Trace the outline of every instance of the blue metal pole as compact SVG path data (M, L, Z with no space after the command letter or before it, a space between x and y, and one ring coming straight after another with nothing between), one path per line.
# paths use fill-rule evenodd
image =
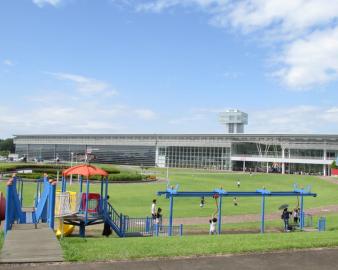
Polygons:
M108 201L107 197L108 195L108 177L106 177L105 180L105 188L104 203L104 209L105 213L107 213L107 209Z
M80 179L80 193L82 193L83 189L83 179L81 175L79 181Z
M169 236L173 235L172 234L173 220L173 210L174 198L171 194L170 199L170 207L169 212L170 210L169 215Z
M124 214L120 213L120 233L122 237L124 237L123 226L123 215Z
M54 229L55 210L55 203L56 187L56 183L51 183L50 186L50 195L49 200L50 208L49 219L50 217L49 227L52 229Z
M86 190L86 199L85 214L85 224L87 224L88 220L88 208L89 192L89 180L87 177Z
M218 234L221 234L222 218L222 197L220 194L219 198L218 213Z
M100 212L102 212L104 210L103 205L104 205L103 200L104 202L103 191L103 177L101 177L100 193Z
M265 195L262 195L261 210L261 233L264 233L265 227Z
M22 209L23 201L23 181L24 180L20 179L20 205Z
M6 236L7 231L11 229L12 219L12 210L13 212L11 205L12 207L12 193L13 185L11 184L9 185L7 185L6 194L6 202L5 217L5 221L4 232Z
M61 191L64 192L66 191L66 177L64 176L62 176L62 186Z
M303 195L301 195L300 208L300 229L303 230L304 226L304 217L305 219L304 214L304 199Z

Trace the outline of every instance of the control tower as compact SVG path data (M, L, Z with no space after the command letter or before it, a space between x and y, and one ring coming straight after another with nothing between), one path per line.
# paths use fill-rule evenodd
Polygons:
M226 133L230 134L243 133L244 133L244 125L248 125L248 114L235 109L229 109L224 112L220 113L219 119L220 123L226 126Z

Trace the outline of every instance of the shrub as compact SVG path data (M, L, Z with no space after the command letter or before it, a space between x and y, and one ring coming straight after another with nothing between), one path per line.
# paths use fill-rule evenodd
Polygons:
M134 173L129 173L125 172L127 173L114 174L110 174L108 177L108 180L111 181L142 181L143 178L142 175Z

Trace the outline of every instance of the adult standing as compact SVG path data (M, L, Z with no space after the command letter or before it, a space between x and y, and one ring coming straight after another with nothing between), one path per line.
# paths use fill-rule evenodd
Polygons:
M291 214L292 216L292 213L288 211L288 208L284 208L283 212L282 213L281 218L283 219L284 223L284 230L285 232L289 232L290 231L289 228L289 219Z
M157 214L156 207L156 200L155 198L152 202L151 209L151 213L153 221L154 221L155 223Z

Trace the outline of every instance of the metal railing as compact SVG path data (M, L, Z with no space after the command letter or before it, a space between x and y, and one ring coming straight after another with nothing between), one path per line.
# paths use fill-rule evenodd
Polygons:
M182 236L183 234L183 226L182 224L178 226L172 226L171 229L169 225L154 224L154 225L152 228L152 235L155 236Z
M153 222L152 218L148 217L144 218L131 218L128 216L123 216L123 229L124 233L128 234L129 233L137 233L143 235L151 235L152 233Z
M118 213L108 201L107 204L107 211L110 218L113 223L120 229L121 227L121 218L119 213L118 215Z

